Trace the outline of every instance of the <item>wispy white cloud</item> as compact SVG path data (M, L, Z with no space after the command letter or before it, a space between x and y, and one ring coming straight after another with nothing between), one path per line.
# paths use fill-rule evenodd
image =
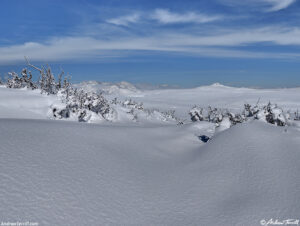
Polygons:
M230 46L234 47L251 45L259 43L267 43L275 45L300 45L300 39L298 38L300 35L300 28L288 28L276 26L270 26L268 27L258 28L254 29L232 30L224 31L216 33L212 35L200 35L202 36L180 34L174 37L172 43L180 45L183 42L187 43L185 45L191 45L217 46ZM172 36L170 38L172 41Z
M219 20L223 17L220 16L213 16L191 12L182 13L182 14L171 12L169 10L165 9L156 9L151 16L151 17L159 22L164 24L175 23L206 23L214 21Z
M109 19L106 20L107 24L108 23L116 25L128 26L131 24L141 22L143 19L144 21L151 20L155 20L160 23L163 24L187 23L206 23L215 21L219 20L223 18L223 16L217 15L209 15L192 12L179 13L171 12L170 10L166 9L157 9L151 12L135 13L127 15Z
M282 10L287 8L297 1L298 0L242 0L244 1L238 0L218 0L230 6L234 6L232 7L238 6L247 7L253 10L254 9L265 12L274 12Z
M266 2L271 4L272 6L267 11L271 12L276 11L278 11L284 9L288 7L295 2L297 1L295 0L263 0Z
M115 18L113 18L106 20L106 22L116 25L120 25L127 26L131 23L136 23L140 20L141 16L139 13L135 13L133 14L127 15Z
M178 54L190 54L202 56L221 57L284 58L300 57L300 54L293 52L284 52L272 53L260 51L251 51L237 50L235 47L251 45L264 42L279 46L288 45L300 46L300 28L268 27L256 29L246 29L241 31L233 30L224 31L209 35L186 34L178 32L163 32L141 37L132 35L120 37L115 37L110 39L85 37L71 37L53 38L46 42L41 43L35 42L30 42L19 45L0 47L0 64L5 64L23 61L24 55L29 56L31 60L46 61L55 61L79 59L91 59L95 57L99 57L106 58L115 56L116 52L120 57L125 53L139 51L149 51L172 52Z

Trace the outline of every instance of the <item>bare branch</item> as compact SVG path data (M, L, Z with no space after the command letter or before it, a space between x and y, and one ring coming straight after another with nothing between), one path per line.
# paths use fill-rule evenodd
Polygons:
M25 59L27 63L27 65L37 70L41 73L42 73L42 69L39 68L31 64L26 56L24 56Z
M257 101L256 105L257 107L259 103L261 98L259 97L258 101Z

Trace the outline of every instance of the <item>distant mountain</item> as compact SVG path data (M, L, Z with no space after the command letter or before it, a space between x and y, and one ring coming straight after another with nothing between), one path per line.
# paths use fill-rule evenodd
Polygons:
M105 93L105 94L122 95L128 95L142 92L143 91L156 90L179 89L194 89L192 88L184 88L177 85L161 84L155 84L157 85L145 83L135 84L134 84L127 82L124 81L115 83L111 82L86 81L83 81L83 82L72 85L77 88L81 88L86 90L88 91L92 91L96 92L101 91ZM239 88L237 87L233 87L221 84L222 83L212 83L214 84L194 87L196 89L210 88L217 89L224 89L224 88L228 89L228 88L232 89Z
M139 92L139 89L132 84L124 81L117 83L104 82L92 81L86 81L76 84L72 85L77 88L81 88L88 91L95 92L101 91L105 93L106 94L120 94L124 95L128 94L135 93Z

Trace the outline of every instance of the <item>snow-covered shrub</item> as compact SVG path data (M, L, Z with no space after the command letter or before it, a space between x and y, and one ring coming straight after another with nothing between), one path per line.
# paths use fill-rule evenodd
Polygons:
M121 106L124 108L129 110L127 113L132 116L132 120L135 121L140 121L138 120L140 117L144 117L145 119L157 121L171 122L175 122L179 125L183 124L183 121L176 117L175 114L175 110L163 111L162 111L158 109L150 108L145 108L142 103L138 103L130 99L122 102L121 101ZM119 103L116 98L112 101L112 103L117 104Z
M236 123L241 123L246 120L245 116L241 114L236 114L223 109L217 108L213 108L209 106L208 108L203 108L195 106L189 111L189 114L192 121L205 121L215 123L218 127L220 124L224 119L229 120L230 124L233 125L238 124Z
M132 121L137 122L138 122L138 112L135 111L137 110L133 108L131 109L126 113L129 115L129 119L130 117Z
M223 114L222 110L217 108L213 108L209 106L208 108L203 108L195 106L190 110L189 115L191 116L191 120L195 122L196 121L206 121L210 122L217 123L221 122L223 118Z
M298 111L298 109L295 113L294 111L294 120L296 121L300 121L300 115Z
M26 87L30 89L37 89L37 84L32 81L32 76L31 72L28 72L26 68L24 68L21 73L21 75L20 77L17 73L13 72L8 73L10 77L8 79L6 83L6 86L9 88L22 88Z
M58 110L56 106L52 108L54 112L53 115L54 118L77 118L81 122L87 122L91 119L92 115L97 115L103 119L111 121L114 117L115 112L113 108L109 104L108 100L100 93L89 92L85 92L83 89L79 91L68 86L66 89L64 87L60 93L62 100L64 104L64 107ZM58 114L61 117L57 117Z
M119 101L118 100L116 97L112 100L111 99L111 104L115 105L120 104L122 103Z
M244 110L242 114L246 117L252 117L258 113L259 112L259 108L257 104L253 107L249 104L244 104Z
M9 88L22 88L22 83L21 79L18 75L17 73L13 72L9 72L8 75L10 76L6 83L6 86Z
M32 81L32 73L25 68L21 71L21 75L19 76L16 72L12 72L8 73L9 77L6 82L6 86L9 88L26 88L34 90L35 89L40 89L41 93L52 94L57 94L57 93L61 88L61 75L59 78L58 82L55 81L55 78L51 71L50 67L49 66L46 70L44 67L41 69L29 64L29 66L33 67L40 72L40 76L37 82Z
M162 114L166 117L164 118L175 119L177 120L177 117L175 115L175 110L170 110L166 111L162 112Z
M226 115L229 119L229 121L230 121L232 125L234 125L238 123L242 123L242 122L246 121L246 116L242 114L237 113L227 112Z
M130 99L128 100L126 100L121 104L125 107L135 108L139 110L143 110L144 109L143 107L143 103L138 103Z
M285 114L281 108L279 108L275 103L274 105L269 102L267 105L263 106L263 108L259 110L259 112L255 115L255 119L258 119L263 120L271 124L274 124L278 126L283 126L287 125L287 119Z
M159 120L160 121L166 121L164 122L170 121L177 122L178 124L182 121L180 119L175 116L175 110L163 111L162 111L158 109L151 109L148 113L149 117L153 117Z
M54 118L60 119L65 118L69 118L70 116L70 110L67 108L60 108L56 106L53 106L52 109L52 114Z
M89 122L89 121L91 118L91 113L87 112L87 110L80 110L79 112L78 121L81 122Z
M199 108L196 106L194 106L189 112L189 114L191 118L191 119L193 122L200 121L205 121L204 118L203 113L202 115L203 109L204 108Z
M23 69L21 74L22 74L23 81L21 82L23 82L23 86L26 86L28 89L32 89L33 90L38 88L37 84L32 80L32 73L25 68L26 69Z
M257 104L253 107L249 104L244 104L244 110L240 113L235 113L225 110L218 108L213 108L209 107L205 109L200 107L194 106L189 112L192 121L206 121L214 123L218 126L225 124L228 127L228 123L230 123L230 126L247 121L248 118L251 118L264 121L268 123L277 125L278 126L283 126L287 125L288 121L290 118L290 114L286 113L280 108L275 104L271 104L270 102L266 105L258 106ZM294 120L300 120L298 113L295 114Z
M217 108L213 108L209 106L208 109L207 113L207 117L209 122L218 123L219 123L223 120L224 116L224 114L222 110Z

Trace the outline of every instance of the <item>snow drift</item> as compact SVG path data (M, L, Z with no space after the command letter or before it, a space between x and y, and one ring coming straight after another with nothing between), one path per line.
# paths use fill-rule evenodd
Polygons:
M101 225L105 224L140 225L258 225L261 219L275 218L285 219L298 216L300 208L299 177L300 154L299 149L299 132L292 129L285 132L282 128L255 121L251 123L238 125L217 135L206 145L200 145L196 137L190 133L190 125L180 129L172 126L163 127L107 126L52 121L0 119L1 141L0 152L1 178L0 209L2 220L13 221L17 218L36 221L43 225Z

